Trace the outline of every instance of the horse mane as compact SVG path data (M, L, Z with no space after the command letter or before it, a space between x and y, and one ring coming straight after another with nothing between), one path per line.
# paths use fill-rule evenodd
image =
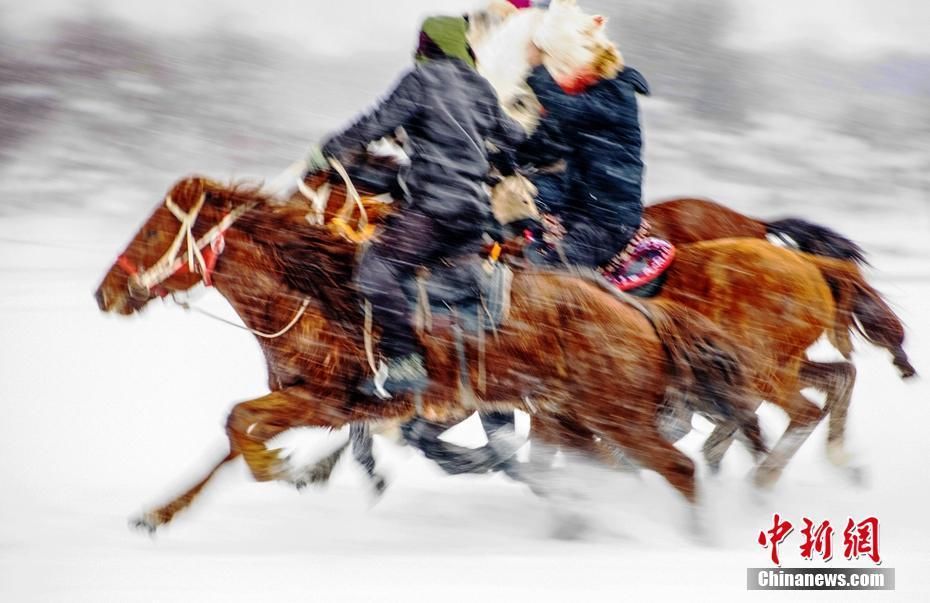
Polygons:
M327 317L338 322L356 321L361 313L353 278L357 246L330 231L327 227L313 224L306 218L311 209L310 205L293 199L284 201L270 196L253 183L239 181L227 184L206 181L204 186L211 203L228 209L255 202L255 207L244 214L236 223L236 229L249 237L253 244L265 251L282 283L297 292L319 301Z

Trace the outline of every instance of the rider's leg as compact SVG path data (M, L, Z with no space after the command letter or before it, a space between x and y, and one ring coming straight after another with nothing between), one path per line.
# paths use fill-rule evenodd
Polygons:
M638 230L639 225L627 224L607 225L594 223L588 220L583 219L571 224L566 224L567 233L562 242L562 246L565 258L570 265L582 266L590 268L597 268L606 265L614 256L625 248Z
M420 344L415 333L412 313L404 288L405 283L411 279L419 266L426 263L442 250L431 218L415 211L409 210L391 218L384 232L365 254L359 265L358 278L361 292L371 303L373 320L381 329L380 350L387 360L388 376L383 388L392 394L408 391L422 391L427 386L427 377Z

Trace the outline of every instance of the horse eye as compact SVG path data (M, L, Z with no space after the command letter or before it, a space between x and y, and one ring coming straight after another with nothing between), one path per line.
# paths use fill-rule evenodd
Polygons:
M154 229L149 229L145 231L144 235L145 239L149 240L154 238L158 235L158 231Z

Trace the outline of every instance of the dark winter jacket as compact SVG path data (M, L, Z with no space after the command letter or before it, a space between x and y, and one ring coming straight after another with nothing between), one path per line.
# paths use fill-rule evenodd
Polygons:
M412 162L402 177L408 196L409 207L441 221L450 228L483 222L490 216L489 200L483 183L489 169L485 142L489 140L499 146L512 147L524 139L523 129L502 112L496 94L488 82L460 59L449 58L422 63L405 75L392 93L373 110L324 144L323 152L345 161L370 142L392 133L398 128L404 128L408 140L406 149Z
M637 70L627 68L615 78L598 82L582 93L572 95L563 91L543 66L533 70L528 82L545 109L544 125L561 133L560 143L566 148L567 173L566 177L568 189L561 217L571 232L572 224L585 223L621 234L629 232L630 227L638 227L642 213L642 180L643 176L642 141L636 93L649 94L647 82Z

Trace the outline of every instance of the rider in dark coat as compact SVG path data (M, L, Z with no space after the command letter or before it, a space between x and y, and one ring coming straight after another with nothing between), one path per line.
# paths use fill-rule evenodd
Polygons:
M595 268L604 265L625 247L640 227L643 209L642 194L643 163L642 158L642 138L636 94L649 94L647 82L637 70L628 67L612 78L599 80L580 93L570 94L562 90L543 65L533 71L528 82L545 109L544 125L561 132L561 142L567 146L566 190L565 201L557 212L567 232L561 244L568 263Z
M347 161L353 153L363 150L368 143L403 128L406 133L410 167L400 176L407 192L406 205L388 221L387 226L361 260L358 272L361 293L372 303L373 317L382 329L380 348L387 360L387 381L378 384L391 395L404 391L420 391L428 385L426 371L403 286L420 265L428 265L445 257L479 251L484 227L491 219L489 198L484 183L489 167L486 140L503 147L513 147L525 137L522 129L502 112L492 86L474 70L474 57L466 41L467 24L463 18L439 17L424 21L417 56L418 66L404 76L393 92L372 111L345 130L327 140L322 153Z

